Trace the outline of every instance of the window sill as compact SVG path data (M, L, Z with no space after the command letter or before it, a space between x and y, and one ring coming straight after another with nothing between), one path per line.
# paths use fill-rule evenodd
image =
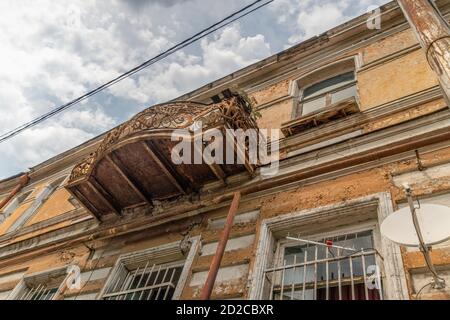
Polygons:
M350 98L336 103L325 109L322 109L314 113L308 115L304 117L302 116L282 124L281 130L286 137L302 132L311 128L316 127L334 120L340 119L352 114L357 113L360 111L359 105L355 97Z

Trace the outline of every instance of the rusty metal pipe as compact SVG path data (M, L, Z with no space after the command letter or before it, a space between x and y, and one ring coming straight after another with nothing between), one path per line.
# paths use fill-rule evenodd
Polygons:
M423 49L430 66L436 73L443 90L448 103L450 103L450 27L438 10L435 4L428 0L397 0L398 3Z
M28 173L26 173L20 177L19 180L19 184L11 191L7 197L0 202L0 210L2 210L9 202L14 196L18 194L25 185L29 182L29 178Z
M212 292L217 275L220 265L229 237L232 227L234 219L238 209L241 196L241 193L238 191L234 193L232 202L228 213L226 222L223 231L210 267L206 281L201 293L200 300L209 300Z

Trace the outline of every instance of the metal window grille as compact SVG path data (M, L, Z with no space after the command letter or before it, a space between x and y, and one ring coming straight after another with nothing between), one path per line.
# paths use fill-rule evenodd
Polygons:
M48 287L44 284L37 284L39 285L29 287L25 287L18 298L18 300L52 300L53 298L56 294L58 290L58 287Z
M283 248L280 261L275 267L267 268L264 275L265 286L269 289L270 299L281 300L285 299L294 300L378 300L382 299L381 274L379 261L381 258L373 247L371 231L367 231L333 238L334 244L347 247L366 248L356 252L350 252L345 250L308 244L292 244Z
M184 265L184 261L175 263L159 265L153 264L149 260L145 264L131 270L128 269L126 265L121 265L106 293L101 297L106 300L166 300L171 299L174 293Z

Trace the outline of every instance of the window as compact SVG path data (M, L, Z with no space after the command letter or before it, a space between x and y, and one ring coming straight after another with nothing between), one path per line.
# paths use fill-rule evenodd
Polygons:
M356 96L356 85L354 73L353 71L345 73L327 79L310 86L304 89L300 102L301 114L303 116L311 114L324 109L329 108L340 102Z
M58 290L58 287L48 287L47 285L43 284L38 284L38 285L27 287L24 289L22 295L16 300L52 300Z
M397 300L408 299L408 288L399 246L391 242L383 240L379 230L379 225L393 210L390 193L384 192L324 206L302 210L262 220L252 273L252 278L249 284L249 299L304 299L345 299L392 299ZM356 252L333 248L329 251L323 249L323 243L330 238L335 246L354 247ZM299 238L309 240L309 243L298 241ZM316 245L313 241L321 243Z
M44 189L36 198L31 206L12 224L8 231L10 232L16 230L27 223L32 216L36 213L50 196L56 191L58 187L60 187L65 180L66 176L58 179L47 185Z
M125 266L122 266L121 275L117 277L111 287L113 289L103 295L103 299L108 300L167 300L172 298L184 265L184 261L179 261L172 264L151 264L149 259L143 268L139 266L129 271Z
M58 268L53 270L27 276L19 282L11 294L9 299L14 300L53 300L57 298L60 291L65 282L67 275L66 268Z
M380 274L377 270L377 252L374 248L372 230L354 233L314 240L321 243L331 240L335 246L356 249L352 251L338 248L306 243L294 240L282 241L279 245L275 267L266 269L265 276L270 286L270 299L283 300L377 300L382 298ZM367 280L369 276L368 271L375 272L372 280L377 286L369 284Z
M0 224L4 221L19 207L23 204L32 192L32 190L25 192L15 197L7 206L4 211L5 212L0 213Z
M198 243L198 239L194 239L191 244L186 257L180 248L181 242L178 242L147 250L122 256L119 260L106 283L104 288L100 294L100 298L106 300L166 300L178 298L184 285L186 277L193 260L194 254L197 250Z
M355 105L357 100L356 73L357 57L351 57L313 71L296 80L291 88L291 93L297 100L293 113L293 118L305 117L324 112L337 108L338 109L343 106L344 102L353 102Z

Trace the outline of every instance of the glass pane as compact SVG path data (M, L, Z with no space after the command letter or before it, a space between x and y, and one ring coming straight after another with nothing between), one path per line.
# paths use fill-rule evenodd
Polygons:
M305 300L313 300L314 296L314 290L312 289L306 289L304 293ZM293 294L293 300L303 300L303 290L295 290ZM288 292L288 298L284 298L287 299L291 299L292 295L292 292Z
M340 269L341 277L342 279L346 278L350 278L351 275L350 270L350 258L343 260L340 261Z
M303 300L303 294L304 296L304 300L313 300L314 298L314 290L312 289L305 289L305 290L304 294L302 289L297 290L296 288L293 293L292 290L288 290L284 292L283 293L283 300ZM280 300L281 296L280 293L278 293L274 295L274 300Z
M326 263L324 262L317 264L317 279L320 283L320 281L325 281L326 279Z
M330 281L333 280L337 280L338 278L338 265L337 261L331 261L333 262L329 262L328 270L328 278Z
M358 257L353 257L352 260L353 272L353 276L356 277L363 276L362 259L360 256L356 256Z
M307 102L304 102L302 105L302 116L304 116L312 113L317 111L318 110L326 107L326 97L324 96Z
M354 71L336 76L325 80L311 86L305 89L303 95L303 99L305 99L312 96L321 94L329 91L339 87L354 80Z
M333 93L331 95L331 103L333 104L347 99L353 97L355 97L357 93L356 86L356 85L349 87Z
M287 269L284 274L284 284L287 285L296 284L301 282L302 276L302 271L303 267L295 268Z

